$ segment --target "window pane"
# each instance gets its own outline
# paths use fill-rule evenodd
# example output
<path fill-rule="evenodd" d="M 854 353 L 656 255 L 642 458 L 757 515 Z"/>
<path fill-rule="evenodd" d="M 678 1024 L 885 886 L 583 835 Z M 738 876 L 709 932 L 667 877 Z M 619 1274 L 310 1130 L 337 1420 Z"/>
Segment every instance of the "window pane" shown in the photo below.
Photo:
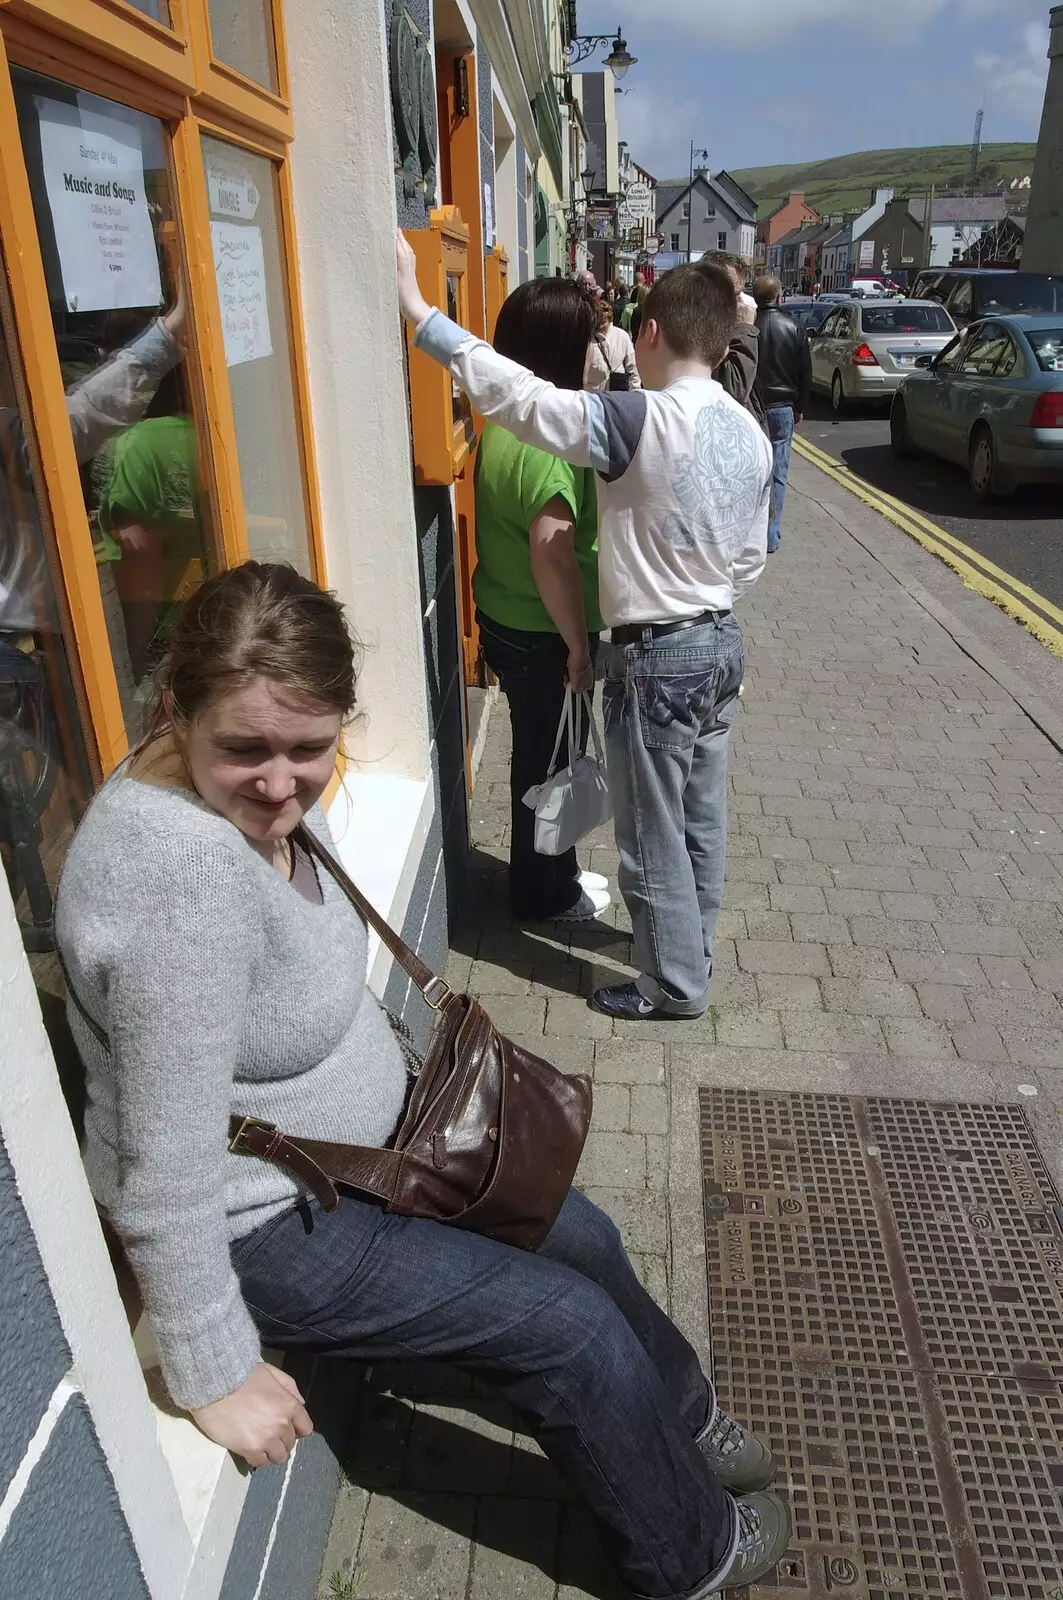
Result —
<path fill-rule="evenodd" d="M 212 241 L 234 415 L 250 552 L 257 559 L 289 562 L 305 575 L 310 573 L 302 473 L 288 341 L 287 299 L 274 172 L 269 160 L 204 135 L 203 146 L 210 206 Z"/>
<path fill-rule="evenodd" d="M 90 794 L 91 784 L 79 712 L 53 579 L 35 466 L 37 459 L 8 302 L 4 269 L 0 261 L 0 854 L 37 984 L 59 995 L 52 931 L 53 897 L 65 848 Z"/>
<path fill-rule="evenodd" d="M 215 59 L 276 93 L 278 89 L 271 0 L 207 0 L 213 54 Z"/>
<path fill-rule="evenodd" d="M 213 537 L 192 409 L 174 199 L 166 127 L 152 117 L 20 69 L 13 69 L 20 125 L 70 418 L 118 685 L 130 741 L 140 738 L 158 664 L 180 603 L 202 580 L 212 562 Z"/>
<path fill-rule="evenodd" d="M 164 26 L 168 27 L 172 24 L 167 0 L 127 0 L 138 11 Z"/>

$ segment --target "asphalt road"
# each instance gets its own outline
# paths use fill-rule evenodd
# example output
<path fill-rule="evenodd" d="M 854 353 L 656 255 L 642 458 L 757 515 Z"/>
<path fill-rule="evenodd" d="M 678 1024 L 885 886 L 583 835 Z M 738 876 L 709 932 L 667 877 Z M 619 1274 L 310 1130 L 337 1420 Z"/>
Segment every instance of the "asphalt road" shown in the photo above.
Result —
<path fill-rule="evenodd" d="M 1057 605 L 1063 605 L 1063 489 L 1056 487 L 1021 487 L 1013 499 L 981 507 L 971 495 L 963 469 L 925 455 L 899 463 L 892 458 L 889 439 L 888 411 L 877 408 L 858 411 L 836 421 L 827 401 L 816 397 L 798 432 L 875 487 L 894 496 Z"/>

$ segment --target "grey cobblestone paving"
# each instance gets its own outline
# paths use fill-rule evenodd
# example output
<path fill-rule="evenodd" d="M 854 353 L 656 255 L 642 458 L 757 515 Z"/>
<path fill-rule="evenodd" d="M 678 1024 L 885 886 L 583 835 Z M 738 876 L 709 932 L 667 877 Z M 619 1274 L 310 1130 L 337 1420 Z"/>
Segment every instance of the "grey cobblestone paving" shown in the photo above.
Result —
<path fill-rule="evenodd" d="M 735 726 L 727 888 L 709 1012 L 694 1023 L 615 1024 L 585 1007 L 592 986 L 632 973 L 629 918 L 617 903 L 598 926 L 514 928 L 505 907 L 509 723 L 503 702 L 495 708 L 472 807 L 474 853 L 470 896 L 454 937 L 447 979 L 481 994 L 499 1026 L 566 1069 L 594 1074 L 596 1119 L 577 1182 L 615 1218 L 646 1286 L 696 1340 L 704 1336 L 695 1135 L 688 1109 L 698 1081 L 797 1089 L 849 1085 L 851 1092 L 1024 1101 L 1044 1138 L 1058 1133 L 1063 1091 L 1063 758 L 1009 695 L 864 545 L 898 536 L 865 512 L 860 543 L 813 499 L 791 493 L 783 550 L 741 612 L 748 658 L 745 694 Z M 482 1600 L 505 1594 L 532 1600 L 611 1600 L 619 1594 L 585 1518 L 513 1416 L 454 1376 L 375 1371 L 359 1402 L 357 1455 L 348 1464 L 322 1574 L 321 1600 Z M 617 860 L 608 828 L 586 842 L 585 864 L 614 876 Z"/>

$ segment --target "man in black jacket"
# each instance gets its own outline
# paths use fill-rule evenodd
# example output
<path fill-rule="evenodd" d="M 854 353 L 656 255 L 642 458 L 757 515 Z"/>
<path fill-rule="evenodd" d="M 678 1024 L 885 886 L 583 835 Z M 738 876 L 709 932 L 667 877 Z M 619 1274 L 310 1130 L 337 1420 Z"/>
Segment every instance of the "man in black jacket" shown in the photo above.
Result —
<path fill-rule="evenodd" d="M 756 324 L 759 331 L 758 385 L 763 399 L 774 458 L 772 506 L 768 534 L 768 552 L 773 553 L 779 545 L 793 433 L 807 406 L 811 394 L 812 372 L 808 339 L 799 324 L 780 309 L 782 285 L 775 276 L 761 276 L 754 283 L 754 297 L 757 305 Z"/>

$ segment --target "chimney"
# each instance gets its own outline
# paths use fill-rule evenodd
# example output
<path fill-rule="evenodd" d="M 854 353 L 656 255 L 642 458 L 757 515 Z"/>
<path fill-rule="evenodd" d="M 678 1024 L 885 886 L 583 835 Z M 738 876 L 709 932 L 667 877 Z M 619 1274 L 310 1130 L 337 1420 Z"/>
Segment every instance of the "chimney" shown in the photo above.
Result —
<path fill-rule="evenodd" d="M 803 204 L 805 198 L 804 191 L 797 191 L 789 193 L 789 204 Z"/>

